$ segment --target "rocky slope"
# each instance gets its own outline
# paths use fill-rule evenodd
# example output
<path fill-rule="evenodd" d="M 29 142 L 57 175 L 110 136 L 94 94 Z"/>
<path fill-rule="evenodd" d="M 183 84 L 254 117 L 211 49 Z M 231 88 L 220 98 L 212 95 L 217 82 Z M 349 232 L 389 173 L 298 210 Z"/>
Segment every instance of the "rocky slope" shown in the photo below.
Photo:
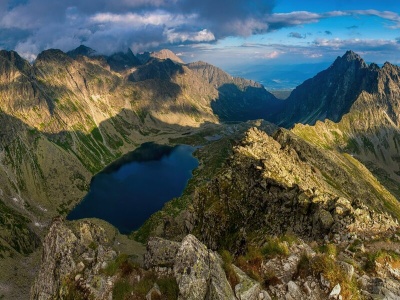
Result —
<path fill-rule="evenodd" d="M 348 51 L 342 57 L 338 57 L 329 68 L 319 73 L 314 77 L 307 80 L 295 89 L 284 103 L 283 111 L 274 118 L 277 124 L 290 128 L 293 124 L 298 123 L 314 125 L 316 121 L 328 119 L 336 122 L 340 121 L 341 117 L 350 110 L 350 108 L 362 91 L 370 91 L 374 88 L 372 83 L 377 80 L 379 67 L 372 63 L 369 67 L 360 56 L 352 51 Z"/>
<path fill-rule="evenodd" d="M 146 63 L 152 58 L 163 59 L 161 60 L 169 59 L 175 62 L 180 64 L 184 64 L 184 63 L 176 54 L 171 51 L 167 49 L 162 49 L 162 50 L 155 52 L 147 52 L 141 53 L 137 55 L 138 58 L 141 63 Z"/>
<path fill-rule="evenodd" d="M 269 121 L 281 105 L 281 102 L 275 96 L 270 93 L 259 83 L 241 78 L 231 76 L 220 69 L 204 62 L 188 63 L 188 67 L 198 76 L 205 79 L 210 85 L 218 90 L 218 95 L 211 104 L 214 113 L 223 121 L 244 121 L 258 119 L 265 119 Z"/>
<path fill-rule="evenodd" d="M 53 216 L 66 214 L 86 193 L 91 176 L 112 161 L 144 142 L 153 141 L 168 143 L 169 139 L 180 137 L 182 133 L 200 130 L 205 127 L 220 123 L 210 103 L 219 96 L 217 88 L 183 64 L 174 62 L 168 58 L 164 59 L 168 53 L 159 58 L 153 57 L 144 64 L 131 52 L 114 54 L 108 57 L 99 55 L 92 49 L 81 46 L 68 53 L 53 49 L 43 51 L 32 65 L 13 51 L 0 51 L 0 171 L 0 193 L 1 219 L 0 255 L 5 266 L 9 266 L 0 279 L 11 284 L 20 277 L 18 272 L 12 278 L 13 261 L 26 261 L 28 255 L 35 252 Z"/>
<path fill-rule="evenodd" d="M 48 299 L 61 293 L 98 299 L 125 297 L 129 299 L 248 299 L 374 299 L 396 299 L 400 296 L 399 257 L 398 250 L 400 243 L 398 218 L 400 207 L 398 202 L 374 177 L 364 166 L 352 157 L 333 150 L 323 151 L 286 130 L 269 127 L 270 135 L 255 128 L 249 130 L 234 148 L 230 157 L 211 180 L 205 180 L 194 189 L 189 207 L 173 217 L 165 218 L 164 231 L 157 234 L 177 240 L 149 238 L 143 264 L 135 265 L 126 255 L 116 259 L 113 250 L 102 250 L 117 244 L 100 240 L 102 230 L 86 222 L 75 222 L 75 231 L 67 228 L 72 225 L 56 219 L 45 241 L 42 267 L 32 291 L 32 299 Z M 106 261 L 98 254 L 113 253 Z M 49 274 L 56 274 L 46 280 L 41 280 Z"/>
<path fill-rule="evenodd" d="M 314 126 L 296 125 L 292 131 L 312 143 L 324 148 L 334 148 L 352 155 L 362 161 L 396 197 L 400 197 L 400 191 L 398 187 L 400 183 L 399 144 L 399 120 L 399 106 L 400 84 L 399 80 L 400 68 L 389 63 L 385 63 L 382 69 L 372 63 L 368 68 L 369 83 L 361 89 L 349 103 L 348 111 L 337 120 L 326 120 L 322 122 L 317 122 Z"/>
<path fill-rule="evenodd" d="M 140 241 L 147 241 L 147 251 L 142 262 L 129 247 L 122 249 L 115 233 L 104 234 L 104 230 L 88 221 L 72 223 L 55 220 L 45 240 L 42 265 L 31 294 L 33 299 L 69 298 L 164 299 L 398 299 L 400 295 L 400 236 L 400 206 L 396 192 L 398 144 L 398 68 L 387 63 L 381 68 L 373 64 L 368 66 L 356 53 L 348 52 L 328 69 L 305 83 L 293 92 L 282 108 L 286 113 L 280 123 L 288 127 L 299 121 L 310 125 L 297 125 L 290 131 L 261 121 L 225 126 L 223 130 L 199 132 L 189 136 L 181 136 L 170 141 L 206 145 L 196 152 L 201 162 L 182 197 L 173 200 L 150 218 L 142 228 L 130 236 Z M 169 104 L 181 89 L 197 97 L 197 102 L 218 114 L 220 119 L 235 120 L 239 110 L 229 106 L 223 91 L 229 91 L 232 101 L 244 111 L 246 117 L 251 116 L 255 107 L 262 113 L 274 103 L 262 86 L 244 80 L 232 78 L 218 69 L 202 62 L 186 65 L 152 57 L 140 65 L 118 72 L 120 79 L 147 90 L 156 85 L 169 91 L 156 92 L 146 118 L 137 126 L 157 128 L 150 120 L 156 117 L 161 108 L 176 112 Z M 103 67 L 106 61 L 99 57 L 78 55 L 76 60 L 93 61 Z M 380 167 L 392 176 L 376 178 L 376 169 L 370 166 Z M 261 100 L 248 107 L 252 95 Z M 133 240 L 125 240 L 124 245 L 132 245 Z M 250 129 L 243 135 L 243 129 L 256 125 Z"/>
<path fill-rule="evenodd" d="M 397 199 L 390 194 L 362 164 L 351 156 L 335 150 L 320 149 L 288 131 L 280 129 L 269 135 L 256 129 L 251 129 L 234 149 L 232 154 L 215 177 L 197 185 L 192 194 L 192 201 L 184 211 L 172 218 L 159 215 L 166 222 L 153 233 L 169 238 L 182 238 L 188 233 L 192 233 L 213 250 L 218 250 L 228 262 L 232 262 L 260 285 L 268 295 L 277 299 L 368 299 L 395 299 L 399 297 L 400 278 L 398 277 L 400 256 L 397 250 L 400 244 L 398 223 L 400 207 Z M 225 270 L 234 291 L 240 277 L 233 267 L 225 266 Z M 258 294 L 245 299 L 263 299 L 264 295 Z"/>

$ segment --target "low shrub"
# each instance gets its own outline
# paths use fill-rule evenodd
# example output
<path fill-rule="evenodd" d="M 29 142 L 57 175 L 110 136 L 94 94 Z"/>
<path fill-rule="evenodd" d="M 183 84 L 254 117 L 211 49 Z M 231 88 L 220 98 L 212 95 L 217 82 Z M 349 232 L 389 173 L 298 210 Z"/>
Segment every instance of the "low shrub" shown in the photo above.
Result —
<path fill-rule="evenodd" d="M 113 299 L 116 300 L 124 300 L 126 296 L 130 294 L 133 290 L 133 288 L 131 284 L 126 280 L 124 279 L 119 279 L 115 284 L 113 288 Z"/>
<path fill-rule="evenodd" d="M 221 253 L 220 252 L 223 262 L 223 268 L 227 277 L 228 281 L 233 289 L 239 283 L 239 279 L 237 275 L 232 266 L 233 260 L 233 258 L 230 252 L 226 250 L 222 250 Z"/>
<path fill-rule="evenodd" d="M 264 257 L 269 258 L 273 258 L 277 256 L 287 256 L 289 255 L 289 251 L 288 242 L 284 241 L 279 240 L 281 239 L 276 238 L 272 238 L 267 240 L 267 241 L 261 249 L 261 252 Z"/>

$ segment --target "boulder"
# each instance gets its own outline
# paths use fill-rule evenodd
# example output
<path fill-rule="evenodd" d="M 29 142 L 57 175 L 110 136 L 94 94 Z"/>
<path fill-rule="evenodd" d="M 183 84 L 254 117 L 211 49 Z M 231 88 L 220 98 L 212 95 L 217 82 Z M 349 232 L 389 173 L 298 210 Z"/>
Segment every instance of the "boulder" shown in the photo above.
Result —
<path fill-rule="evenodd" d="M 332 290 L 330 294 L 329 295 L 329 299 L 339 299 L 341 290 L 341 288 L 340 284 L 337 284 Z"/>
<path fill-rule="evenodd" d="M 338 265 L 345 275 L 347 280 L 351 280 L 354 274 L 354 267 L 350 264 L 342 261 L 338 261 Z"/>
<path fill-rule="evenodd" d="M 302 299 L 303 297 L 301 290 L 298 285 L 294 282 L 293 281 L 289 281 L 287 285 L 288 289 L 288 294 L 294 299 Z"/>
<path fill-rule="evenodd" d="M 233 292 L 226 277 L 225 273 L 222 267 L 222 260 L 219 255 L 210 250 L 192 235 L 189 235 L 184 238 L 176 256 L 174 267 L 174 273 L 179 289 L 179 299 L 191 300 L 218 299 L 224 300 L 235 299 Z"/>
<path fill-rule="evenodd" d="M 147 245 L 147 251 L 144 257 L 144 265 L 147 269 L 155 267 L 163 267 L 172 268 L 175 262 L 176 255 L 181 244 L 180 243 L 171 241 L 156 237 L 149 238 Z"/>
<path fill-rule="evenodd" d="M 235 294 L 238 300 L 255 300 L 259 299 L 260 294 L 262 290 L 261 291 L 261 287 L 260 283 L 252 279 L 248 276 L 240 269 L 236 266 L 232 265 L 234 271 L 239 279 L 239 283 L 235 286 Z"/>
<path fill-rule="evenodd" d="M 327 210 L 321 209 L 316 213 L 316 218 L 319 222 L 321 226 L 323 229 L 328 231 L 330 229 L 334 222 L 334 220 L 332 216 Z"/>

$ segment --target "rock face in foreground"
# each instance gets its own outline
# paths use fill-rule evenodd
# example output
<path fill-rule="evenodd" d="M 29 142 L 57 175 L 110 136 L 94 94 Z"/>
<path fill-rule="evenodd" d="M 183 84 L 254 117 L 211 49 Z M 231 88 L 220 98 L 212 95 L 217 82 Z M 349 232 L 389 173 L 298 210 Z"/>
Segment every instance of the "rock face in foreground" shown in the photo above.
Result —
<path fill-rule="evenodd" d="M 174 274 L 178 284 L 180 293 L 179 299 L 200 299 L 227 299 L 225 300 L 235 299 L 234 295 L 222 268 L 222 260 L 217 254 L 210 250 L 192 235 L 188 235 L 183 240 L 177 254 L 174 265 Z"/>
<path fill-rule="evenodd" d="M 105 246 L 108 242 L 104 232 L 104 229 L 89 222 L 83 222 L 78 225 L 77 232 L 74 232 L 64 224 L 63 219 L 56 219 L 51 226 L 43 244 L 42 264 L 39 273 L 31 291 L 31 299 L 61 299 L 71 295 L 66 294 L 66 290 L 71 285 L 82 290 L 82 295 L 91 296 L 97 299 L 105 299 L 110 293 L 112 289 L 104 277 L 99 276 L 101 269 L 116 257 L 116 252 L 109 247 Z"/>

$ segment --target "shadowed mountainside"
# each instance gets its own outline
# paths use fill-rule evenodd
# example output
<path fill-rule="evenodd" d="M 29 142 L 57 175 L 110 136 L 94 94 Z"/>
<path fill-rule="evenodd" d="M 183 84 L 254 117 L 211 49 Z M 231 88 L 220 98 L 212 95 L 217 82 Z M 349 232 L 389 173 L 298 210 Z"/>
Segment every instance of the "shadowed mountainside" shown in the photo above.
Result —
<path fill-rule="evenodd" d="M 25 289 L 30 279 L 18 280 L 32 275 L 12 271 L 16 259 L 23 265 L 35 260 L 37 254 L 28 257 L 40 244 L 40 240 L 53 216 L 67 213 L 86 193 L 91 176 L 111 162 L 144 142 L 155 141 L 169 144 L 169 138 L 180 138 L 182 133 L 194 132 L 202 128 L 219 122 L 211 106 L 212 101 L 218 97 L 218 89 L 183 64 L 171 61 L 167 52 L 163 54 L 165 59 L 152 57 L 143 64 L 130 52 L 114 54 L 108 57 L 97 55 L 93 49 L 82 46 L 68 53 L 53 49 L 42 51 L 32 65 L 13 51 L 0 51 L 0 173 L 0 204 L 2 208 L 0 227 L 1 235 L 0 252 L 5 266 L 1 281 L 19 285 L 19 289 Z"/>

